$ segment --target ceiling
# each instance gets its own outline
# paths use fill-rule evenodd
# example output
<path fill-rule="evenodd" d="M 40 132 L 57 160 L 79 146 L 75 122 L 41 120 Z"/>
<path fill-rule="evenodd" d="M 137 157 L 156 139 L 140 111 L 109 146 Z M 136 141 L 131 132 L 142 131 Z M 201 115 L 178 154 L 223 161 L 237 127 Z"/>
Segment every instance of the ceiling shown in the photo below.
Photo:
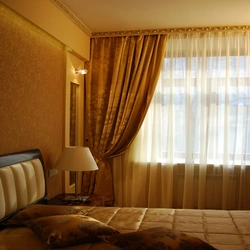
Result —
<path fill-rule="evenodd" d="M 65 7 L 77 17 L 80 21 L 91 33 L 101 32 L 140 30 L 197 27 L 230 26 L 237 26 L 250 25 L 250 0 L 153 0 L 69 0 L 51 0 L 55 3 Z"/>

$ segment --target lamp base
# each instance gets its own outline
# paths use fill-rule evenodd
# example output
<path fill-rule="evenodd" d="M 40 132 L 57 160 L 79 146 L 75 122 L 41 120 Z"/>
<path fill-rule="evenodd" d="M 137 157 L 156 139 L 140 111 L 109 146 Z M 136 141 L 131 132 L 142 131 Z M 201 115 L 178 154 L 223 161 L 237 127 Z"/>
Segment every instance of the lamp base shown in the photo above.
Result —
<path fill-rule="evenodd" d="M 84 202 L 88 200 L 89 196 L 81 196 L 77 195 L 79 196 L 71 195 L 66 196 L 63 200 L 69 202 Z"/>

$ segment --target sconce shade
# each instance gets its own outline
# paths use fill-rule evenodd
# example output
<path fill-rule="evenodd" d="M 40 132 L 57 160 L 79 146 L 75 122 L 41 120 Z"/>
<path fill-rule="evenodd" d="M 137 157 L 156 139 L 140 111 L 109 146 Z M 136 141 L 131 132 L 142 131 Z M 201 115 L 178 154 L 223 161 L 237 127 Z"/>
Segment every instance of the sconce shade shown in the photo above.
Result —
<path fill-rule="evenodd" d="M 60 169 L 58 170 L 73 171 L 93 171 L 98 169 L 97 165 L 88 147 L 67 147 L 63 150 L 62 154 L 59 159 L 56 163 L 55 168 Z"/>

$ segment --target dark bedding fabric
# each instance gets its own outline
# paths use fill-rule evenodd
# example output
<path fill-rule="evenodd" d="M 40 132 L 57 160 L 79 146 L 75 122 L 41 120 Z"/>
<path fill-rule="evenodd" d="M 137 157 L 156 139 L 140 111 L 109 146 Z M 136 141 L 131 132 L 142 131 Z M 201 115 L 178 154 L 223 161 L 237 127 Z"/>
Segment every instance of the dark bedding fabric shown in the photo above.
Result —
<path fill-rule="evenodd" d="M 0 249 L 3 250 L 47 250 L 51 249 L 76 250 L 117 250 L 121 248 L 119 248 L 111 245 L 102 241 L 94 242 L 89 242 L 81 244 L 73 245 L 65 247 L 54 248 L 50 247 L 37 236 L 35 234 L 32 230 L 26 227 L 15 227 L 11 226 L 13 227 L 9 227 L 2 231 L 0 231 Z"/>
<path fill-rule="evenodd" d="M 77 214 L 84 215 L 88 212 L 87 211 L 83 206 L 64 206 L 50 205 L 37 204 L 30 206 L 22 210 L 12 217 L 3 223 L 3 225 L 17 225 L 22 226 L 26 221 L 34 219 L 48 216 L 59 215 L 64 215 Z"/>
<path fill-rule="evenodd" d="M 46 243 L 51 247 L 61 247 L 89 242 L 95 242 L 100 240 L 99 236 L 108 236 L 116 234 L 119 234 L 119 232 L 113 228 L 97 220 L 90 217 L 77 214 L 72 214 L 68 215 L 56 215 L 50 216 L 29 220 L 23 224 L 30 228 L 40 239 Z"/>
<path fill-rule="evenodd" d="M 119 247 L 125 250 L 145 250 L 169 249 L 173 250 L 175 249 L 182 250 L 215 250 L 215 248 L 200 239 L 196 237 L 191 236 L 181 232 L 169 229 L 165 227 L 154 227 L 156 228 L 145 229 L 145 230 L 129 233 L 121 234 L 117 234 L 109 236 L 102 236 L 103 240 L 111 244 Z"/>

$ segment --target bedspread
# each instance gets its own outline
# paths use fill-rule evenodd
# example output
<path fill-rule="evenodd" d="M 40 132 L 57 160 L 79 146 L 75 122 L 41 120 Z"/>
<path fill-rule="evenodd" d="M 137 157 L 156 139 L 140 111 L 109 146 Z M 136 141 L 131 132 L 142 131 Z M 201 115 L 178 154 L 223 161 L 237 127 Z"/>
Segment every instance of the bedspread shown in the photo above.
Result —
<path fill-rule="evenodd" d="M 190 235 L 198 237 L 207 242 L 216 248 L 222 250 L 237 250 L 250 249 L 250 211 L 237 211 L 215 210 L 175 209 L 153 208 L 107 207 L 95 207 L 87 206 L 87 215 L 113 227 L 122 233 L 132 232 L 149 228 L 163 226 L 172 229 L 184 232 Z M 41 249 L 47 249 L 46 244 L 42 243 L 30 229 L 23 227 L 18 228 L 6 228 L 0 232 L 0 250 L 15 249 L 21 250 L 26 249 Z M 65 249 L 108 249 L 119 249 L 104 242 L 98 242 L 96 243 L 87 243 L 76 246 L 63 248 Z"/>
<path fill-rule="evenodd" d="M 198 237 L 219 249 L 235 250 L 246 249 L 250 249 L 250 211 L 199 210 L 191 209 L 175 209 L 153 208 L 99 208 L 97 207 L 89 209 L 88 215 L 106 223 L 114 227 L 122 233 L 140 230 L 158 226 L 164 226 L 172 229 L 181 231 Z"/>

